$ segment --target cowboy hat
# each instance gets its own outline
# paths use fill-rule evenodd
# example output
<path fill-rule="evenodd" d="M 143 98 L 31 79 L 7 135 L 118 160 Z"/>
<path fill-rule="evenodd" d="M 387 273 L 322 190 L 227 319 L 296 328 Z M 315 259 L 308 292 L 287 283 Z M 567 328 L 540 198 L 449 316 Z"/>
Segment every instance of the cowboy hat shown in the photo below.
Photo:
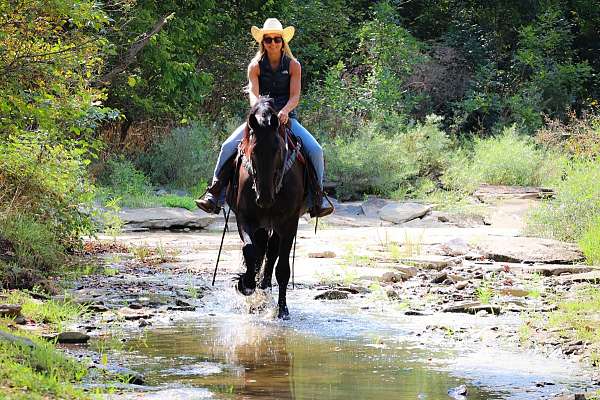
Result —
<path fill-rule="evenodd" d="M 259 43 L 261 43 L 264 34 L 280 34 L 285 42 L 288 43 L 293 37 L 295 32 L 295 28 L 293 26 L 289 26 L 284 29 L 282 25 L 278 19 L 274 18 L 268 18 L 264 23 L 263 28 L 261 29 L 255 26 L 251 26 L 251 33 L 255 40 Z"/>

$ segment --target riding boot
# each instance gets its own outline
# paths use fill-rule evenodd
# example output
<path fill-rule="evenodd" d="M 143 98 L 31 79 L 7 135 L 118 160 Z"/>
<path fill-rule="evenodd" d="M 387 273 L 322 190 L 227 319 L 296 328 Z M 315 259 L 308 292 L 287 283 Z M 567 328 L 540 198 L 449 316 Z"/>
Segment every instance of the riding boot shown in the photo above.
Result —
<path fill-rule="evenodd" d="M 333 204 L 329 201 L 321 190 L 316 190 L 315 193 L 313 207 L 309 211 L 311 218 L 317 217 L 321 218 L 329 215 L 333 213 L 334 209 Z"/>
<path fill-rule="evenodd" d="M 203 196 L 195 201 L 196 204 L 199 208 L 208 213 L 219 214 L 224 201 L 224 197 L 225 191 L 231 179 L 232 174 L 234 170 L 234 163 L 232 158 L 225 163 L 217 176 L 213 178 L 213 182 L 207 189 Z"/>

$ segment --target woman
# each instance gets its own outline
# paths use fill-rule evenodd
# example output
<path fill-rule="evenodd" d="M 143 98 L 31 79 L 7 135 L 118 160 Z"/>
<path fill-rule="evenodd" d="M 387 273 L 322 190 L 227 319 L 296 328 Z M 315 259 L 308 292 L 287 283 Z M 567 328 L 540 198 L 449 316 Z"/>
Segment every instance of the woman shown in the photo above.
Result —
<path fill-rule="evenodd" d="M 299 102 L 301 85 L 301 65 L 294 57 L 289 47 L 289 42 L 294 35 L 295 29 L 291 26 L 284 29 L 279 21 L 274 18 L 270 18 L 265 21 L 262 29 L 253 26 L 250 33 L 259 44 L 259 50 L 248 66 L 248 77 L 249 83 L 247 89 L 251 106 L 255 104 L 260 96 L 268 96 L 274 99 L 274 103 L 281 125 L 290 122 L 292 132 L 301 139 L 304 147 L 315 169 L 321 190 L 324 172 L 323 152 L 321 147 L 311 134 L 297 121 L 295 110 Z M 230 137 L 223 143 L 214 173 L 213 181 L 206 193 L 201 199 L 196 200 L 197 206 L 208 213 L 218 213 L 224 200 L 225 186 L 231 173 L 230 158 L 236 153 L 238 145 L 241 141 L 246 123 L 236 129 Z M 325 217 L 333 212 L 333 207 L 324 198 L 320 198 L 310 211 L 311 216 Z"/>

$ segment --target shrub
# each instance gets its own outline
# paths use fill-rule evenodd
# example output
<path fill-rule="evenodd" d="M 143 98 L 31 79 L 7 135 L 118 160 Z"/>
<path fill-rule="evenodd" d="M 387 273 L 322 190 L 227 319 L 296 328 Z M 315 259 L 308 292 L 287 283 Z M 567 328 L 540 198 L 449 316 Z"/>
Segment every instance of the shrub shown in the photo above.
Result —
<path fill-rule="evenodd" d="M 536 141 L 539 143 L 562 152 L 566 152 L 574 157 L 592 159 L 596 157 L 600 157 L 600 114 L 592 114 L 579 119 L 573 115 L 568 123 L 564 123 L 556 119 L 547 121 L 547 125 L 536 133 Z"/>
<path fill-rule="evenodd" d="M 337 195 L 343 198 L 355 197 L 360 193 L 374 193 L 388 196 L 395 192 L 396 197 L 409 196 L 418 189 L 422 178 L 429 176 L 436 176 L 445 164 L 445 155 L 450 141 L 439 127 L 440 117 L 430 116 L 424 124 L 418 124 L 406 130 L 385 135 L 371 125 L 362 129 L 355 138 L 337 138 L 329 144 L 325 144 L 328 163 L 326 174 L 339 184 Z"/>
<path fill-rule="evenodd" d="M 592 265 L 600 265 L 600 217 L 597 217 L 589 226 L 579 241 L 579 245 L 583 252 L 585 256 L 588 263 Z"/>
<path fill-rule="evenodd" d="M 539 207 L 533 210 L 528 219 L 528 232 L 560 240 L 576 242 L 590 229 L 592 222 L 600 213 L 600 162 L 600 161 L 574 161 L 567 173 L 566 178 L 557 185 L 555 198 L 545 202 Z"/>
<path fill-rule="evenodd" d="M 0 217 L 5 221 L 16 216 L 30 215 L 29 223 L 38 224 L 63 245 L 69 247 L 79 242 L 80 236 L 93 232 L 93 226 L 89 215 L 86 211 L 93 196 L 93 186 L 87 181 L 85 166 L 88 162 L 85 158 L 86 150 L 84 144 L 56 144 L 48 135 L 32 132 L 12 137 L 4 142 L 0 141 L 0 153 L 4 154 L 0 159 Z"/>
<path fill-rule="evenodd" d="M 450 159 L 449 167 L 442 178 L 442 182 L 446 188 L 471 193 L 482 183 L 498 185 L 537 186 L 553 182 L 562 174 L 565 160 L 553 154 L 551 156 L 537 147 L 529 137 L 519 135 L 514 125 L 509 128 L 505 128 L 499 136 L 485 139 L 476 139 L 471 150 L 464 148 L 457 151 Z M 468 153 L 472 153 L 471 158 Z"/>
<path fill-rule="evenodd" d="M 137 162 L 148 174 L 153 183 L 172 187 L 189 189 L 197 185 L 199 181 L 211 182 L 220 144 L 220 135 L 216 131 L 199 122 L 187 126 L 174 129 L 171 133 L 153 145 L 148 153 L 140 155 Z"/>
<path fill-rule="evenodd" d="M 61 244 L 52 227 L 38 221 L 33 216 L 26 214 L 14 214 L 3 216 L 0 220 L 0 236 L 12 244 L 14 251 L 14 258 L 20 267 L 46 271 L 59 266 L 64 260 L 64 248 Z"/>
<path fill-rule="evenodd" d="M 121 196 L 147 194 L 151 191 L 149 180 L 142 171 L 138 170 L 131 161 L 127 160 L 122 156 L 118 156 L 109 159 L 104 167 L 103 171 L 98 178 L 98 182 L 111 194 L 115 196 Z"/>

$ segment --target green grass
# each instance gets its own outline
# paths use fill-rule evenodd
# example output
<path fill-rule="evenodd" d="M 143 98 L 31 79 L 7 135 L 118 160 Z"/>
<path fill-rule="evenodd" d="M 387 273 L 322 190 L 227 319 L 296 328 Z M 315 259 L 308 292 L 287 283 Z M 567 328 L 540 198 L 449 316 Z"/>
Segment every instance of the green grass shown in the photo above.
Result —
<path fill-rule="evenodd" d="M 168 195 L 164 195 L 159 197 L 161 205 L 168 207 L 172 207 L 188 209 L 188 210 L 193 211 L 197 209 L 197 207 L 194 201 L 195 199 L 191 197 L 187 196 Z"/>
<path fill-rule="evenodd" d="M 572 163 L 566 175 L 565 179 L 558 184 L 555 197 L 543 203 L 531 212 L 527 219 L 527 233 L 531 235 L 537 235 L 565 241 L 576 242 L 582 238 L 588 229 L 599 229 L 591 226 L 600 214 L 600 170 L 600 160 L 594 161 L 576 161 Z"/>
<path fill-rule="evenodd" d="M 551 331 L 556 331 L 565 341 L 580 340 L 585 342 L 589 351 L 589 362 L 596 367 L 600 366 L 600 288 L 591 284 L 588 284 L 578 289 L 567 298 L 558 300 L 558 309 L 550 314 L 547 320 L 546 327 Z"/>
<path fill-rule="evenodd" d="M 34 299 L 30 296 L 20 291 L 3 292 L 7 297 L 6 302 L 10 304 L 18 304 L 22 306 L 21 314 L 26 318 L 35 322 L 47 324 L 51 329 L 59 332 L 63 330 L 68 323 L 75 320 L 86 313 L 86 307 L 75 303 L 69 300 L 61 301 L 50 300 L 44 301 Z"/>
<path fill-rule="evenodd" d="M 587 263 L 591 265 L 600 265 L 600 216 L 595 221 L 591 223 L 589 228 L 582 236 L 579 240 L 579 245 L 586 258 Z"/>
<path fill-rule="evenodd" d="M 68 358 L 58 351 L 49 343 L 30 335 L 26 335 L 35 343 L 35 348 L 0 340 L 0 399 L 20 400 L 57 399 L 86 399 L 91 398 L 80 389 L 75 388 L 73 384 L 80 383 L 82 379 L 87 373 L 87 369 L 82 365 Z M 8 329 L 0 322 L 0 329 L 8 333 Z"/>
<path fill-rule="evenodd" d="M 481 304 L 489 304 L 494 295 L 494 292 L 489 281 L 483 281 L 481 285 L 476 289 L 475 294 Z"/>

